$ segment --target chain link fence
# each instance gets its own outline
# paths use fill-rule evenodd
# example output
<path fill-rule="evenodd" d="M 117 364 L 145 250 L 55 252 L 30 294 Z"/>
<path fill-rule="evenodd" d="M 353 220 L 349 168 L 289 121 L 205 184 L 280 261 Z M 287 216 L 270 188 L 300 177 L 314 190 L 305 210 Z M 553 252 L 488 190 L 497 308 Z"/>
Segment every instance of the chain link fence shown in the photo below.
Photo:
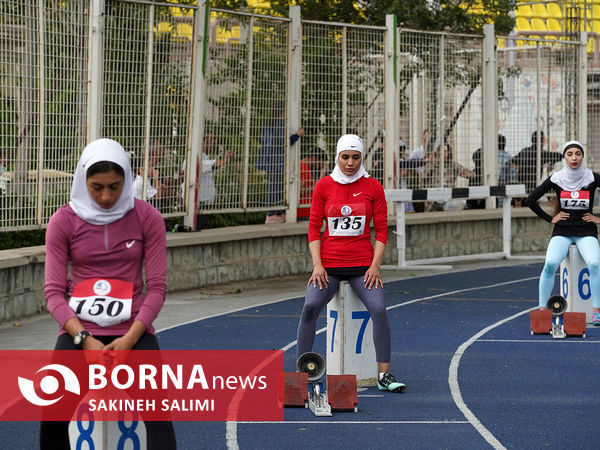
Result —
<path fill-rule="evenodd" d="M 496 51 L 497 129 L 488 131 L 482 117 L 492 105 L 484 104 L 484 37 L 299 20 L 299 15 L 282 18 L 199 7 L 131 0 L 46 1 L 4 0 L 0 6 L 0 230 L 43 228 L 54 211 L 69 200 L 70 183 L 78 157 L 89 138 L 107 136 L 120 141 L 131 155 L 137 196 L 152 202 L 164 216 L 193 216 L 189 206 L 195 204 L 199 213 L 307 210 L 313 185 L 333 168 L 337 138 L 348 131 L 359 134 L 365 142 L 365 166 L 385 187 L 456 187 L 523 180 L 529 187 L 558 165 L 546 163 L 541 149 L 557 153 L 565 139 L 588 140 L 587 162 L 597 168 L 599 133 L 595 126 L 600 110 L 600 76 L 591 33 L 589 42 L 499 37 Z M 502 135 L 498 146 L 506 151 L 482 152 L 485 133 Z M 535 144 L 531 140 L 534 131 L 541 131 L 534 157 L 518 158 L 520 150 Z M 385 86 L 391 72 L 396 83 L 395 96 L 390 96 Z M 398 144 L 384 149 L 385 136 L 400 136 Z M 390 158 L 394 159 L 392 176 L 383 172 Z M 389 33 L 397 33 L 394 46 L 390 47 Z M 389 101 L 395 103 L 395 116 L 390 115 Z M 581 77 L 582 54 L 587 77 Z M 448 210 L 466 205 L 445 205 Z M 514 166 L 503 163 L 513 158 Z"/>
<path fill-rule="evenodd" d="M 532 191 L 536 185 L 553 171 L 561 168 L 562 146 L 566 140 L 580 139 L 579 125 L 582 118 L 579 109 L 579 89 L 578 72 L 581 44 L 571 41 L 522 38 L 518 40 L 507 37 L 504 41 L 505 45 L 498 49 L 498 94 L 499 132 L 505 139 L 504 150 L 506 157 L 510 162 L 503 177 L 519 183 L 525 184 L 527 193 Z M 590 159 L 598 151 L 591 145 L 586 155 Z"/>
<path fill-rule="evenodd" d="M 481 155 L 482 133 L 482 50 L 483 36 L 466 36 L 443 33 L 427 33 L 411 30 L 401 30 L 399 37 L 399 141 L 397 157 L 398 177 L 398 188 L 462 187 L 469 185 L 481 185 L 481 165 L 475 164 L 477 151 Z M 425 210 L 443 206 L 426 202 Z M 457 206 L 448 204 L 447 208 Z"/>

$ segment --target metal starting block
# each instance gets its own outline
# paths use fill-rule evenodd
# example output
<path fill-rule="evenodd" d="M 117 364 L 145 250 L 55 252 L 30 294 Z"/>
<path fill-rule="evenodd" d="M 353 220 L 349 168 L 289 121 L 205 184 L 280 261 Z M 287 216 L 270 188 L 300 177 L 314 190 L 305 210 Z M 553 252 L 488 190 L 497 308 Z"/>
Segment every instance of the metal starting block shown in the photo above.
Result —
<path fill-rule="evenodd" d="M 331 407 L 328 401 L 328 397 L 326 392 L 321 392 L 321 386 L 319 382 L 313 382 L 312 389 L 308 401 L 309 409 L 317 416 L 332 416 Z"/>
<path fill-rule="evenodd" d="M 559 295 L 556 295 L 549 298 L 547 302 L 548 310 L 532 310 L 530 316 L 530 320 L 531 334 L 545 334 L 549 333 L 553 339 L 561 339 L 570 336 L 578 336 L 585 337 L 586 327 L 586 314 L 581 312 L 566 312 L 568 305 L 566 299 Z"/>
<path fill-rule="evenodd" d="M 281 372 L 279 375 L 279 397 L 278 399 L 279 407 L 301 407 L 308 408 L 308 374 L 305 372 Z"/>
<path fill-rule="evenodd" d="M 325 372 L 325 361 L 321 355 L 312 352 L 308 352 L 301 355 L 296 362 L 298 373 L 302 373 L 308 381 L 310 390 L 308 392 L 308 408 L 317 416 L 332 416 L 332 410 L 352 410 L 357 413 L 357 406 L 358 402 L 357 393 L 357 379 L 356 375 L 327 375 L 327 392 L 323 392 L 323 384 L 319 380 Z M 279 393 L 284 392 L 284 404 L 289 405 L 284 389 L 281 386 L 282 381 L 280 373 L 280 386 Z M 289 374 L 291 379 L 293 374 Z"/>
<path fill-rule="evenodd" d="M 561 339 L 566 337 L 563 324 L 561 318 L 562 317 L 554 317 L 552 323 L 551 335 L 553 339 L 557 339 L 557 338 Z"/>

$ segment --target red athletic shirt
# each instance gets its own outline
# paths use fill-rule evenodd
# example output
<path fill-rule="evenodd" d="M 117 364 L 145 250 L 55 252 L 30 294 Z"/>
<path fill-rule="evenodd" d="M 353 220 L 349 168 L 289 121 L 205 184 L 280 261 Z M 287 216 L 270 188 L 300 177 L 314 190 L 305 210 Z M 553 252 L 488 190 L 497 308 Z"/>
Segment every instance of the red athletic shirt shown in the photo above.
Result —
<path fill-rule="evenodd" d="M 370 266 L 372 262 L 374 253 L 371 241 L 371 231 L 370 224 L 372 219 L 375 232 L 375 239 L 385 244 L 387 243 L 387 207 L 383 187 L 376 179 L 363 177 L 351 184 L 342 184 L 335 182 L 331 176 L 326 176 L 317 182 L 313 193 L 311 206 L 308 238 L 309 242 L 321 239 L 320 229 L 325 221 L 325 232 L 322 238 L 321 247 L 321 259 L 324 267 L 345 267 Z"/>

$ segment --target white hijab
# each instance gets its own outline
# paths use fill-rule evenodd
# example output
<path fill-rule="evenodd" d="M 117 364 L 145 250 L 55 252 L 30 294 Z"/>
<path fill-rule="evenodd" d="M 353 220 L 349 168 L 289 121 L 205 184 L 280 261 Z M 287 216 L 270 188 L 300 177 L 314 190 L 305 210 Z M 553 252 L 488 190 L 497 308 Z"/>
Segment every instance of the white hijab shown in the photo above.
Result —
<path fill-rule="evenodd" d="M 105 225 L 116 221 L 123 217 L 126 213 L 134 207 L 134 198 L 132 192 L 132 174 L 129 159 L 122 146 L 114 140 L 104 138 L 93 141 L 86 146 L 81 155 L 75 171 L 69 204 L 77 216 L 85 221 L 95 225 Z M 109 209 L 102 208 L 93 200 L 88 191 L 86 182 L 88 168 L 99 161 L 109 161 L 117 164 L 122 167 L 125 175 L 123 188 L 120 197 L 114 206 Z"/>
<path fill-rule="evenodd" d="M 585 167 L 583 160 L 577 169 L 573 169 L 568 166 L 565 160 L 563 160 L 563 168 L 551 176 L 550 180 L 566 191 L 572 192 L 580 190 L 594 181 L 593 171 Z M 577 141 L 567 141 L 563 147 L 563 159 L 566 152 L 569 148 L 578 148 L 583 152 L 583 146 Z"/>
<path fill-rule="evenodd" d="M 354 182 L 363 177 L 369 178 L 369 175 L 363 165 L 363 141 L 359 136 L 352 134 L 348 134 L 341 136 L 337 143 L 336 156 L 336 163 L 335 167 L 330 175 L 335 181 L 341 184 L 349 184 Z M 338 164 L 338 158 L 340 153 L 345 150 L 359 151 L 361 154 L 361 166 L 355 175 L 349 176 L 343 173 Z"/>

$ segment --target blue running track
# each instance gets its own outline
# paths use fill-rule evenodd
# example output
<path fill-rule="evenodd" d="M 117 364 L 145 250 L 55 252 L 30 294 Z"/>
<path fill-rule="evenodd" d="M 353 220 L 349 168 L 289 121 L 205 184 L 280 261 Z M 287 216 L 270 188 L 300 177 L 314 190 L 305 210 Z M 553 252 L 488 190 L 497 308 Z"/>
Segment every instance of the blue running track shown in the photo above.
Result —
<path fill-rule="evenodd" d="M 270 423 L 180 422 L 175 424 L 179 449 L 221 448 L 341 448 L 472 449 L 495 448 L 544 449 L 598 448 L 598 426 L 600 419 L 600 329 L 588 326 L 586 338 L 553 339 L 549 336 L 530 336 L 528 311 L 537 306 L 537 284 L 541 263 L 491 268 L 419 277 L 385 284 L 392 334 L 392 372 L 408 386 L 403 394 L 381 393 L 375 387 L 359 391 L 359 412 L 337 412 L 331 417 L 316 417 L 306 408 L 286 408 L 284 422 Z M 189 323 L 158 333 L 162 349 L 285 349 L 285 370 L 294 371 L 296 351 L 294 343 L 303 298 L 296 298 Z M 0 448 L 13 449 L 37 448 L 38 423 L 0 422 Z M 325 354 L 325 332 L 317 334 L 314 351 Z M 326 326 L 324 310 L 316 327 L 320 330 Z"/>

